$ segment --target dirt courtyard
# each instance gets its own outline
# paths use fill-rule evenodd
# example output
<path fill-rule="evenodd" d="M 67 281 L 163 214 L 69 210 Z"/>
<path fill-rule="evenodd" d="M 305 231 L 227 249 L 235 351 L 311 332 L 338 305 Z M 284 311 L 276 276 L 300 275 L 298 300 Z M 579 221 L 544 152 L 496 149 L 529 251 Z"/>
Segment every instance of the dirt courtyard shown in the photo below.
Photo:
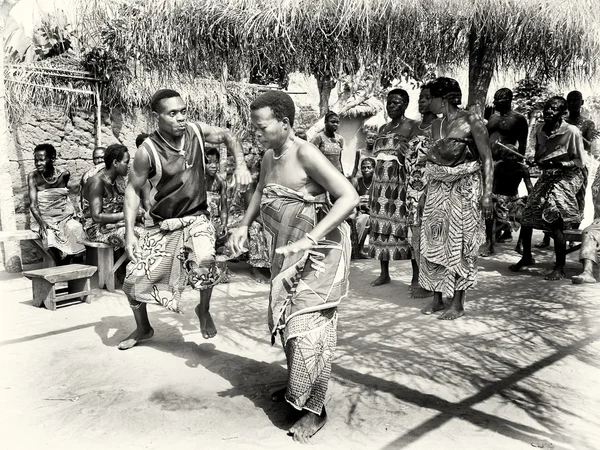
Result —
<path fill-rule="evenodd" d="M 374 289 L 368 284 L 378 273 L 378 261 L 352 261 L 350 296 L 339 309 L 338 347 L 328 397 L 329 422 L 314 438 L 311 448 L 370 449 L 591 449 L 600 447 L 600 285 L 574 286 L 569 281 L 545 282 L 542 274 L 551 268 L 552 252 L 536 250 L 538 265 L 520 274 L 511 274 L 506 267 L 518 258 L 509 244 L 500 246 L 501 255 L 480 261 L 479 287 L 468 294 L 467 316 L 451 323 L 418 313 L 427 300 L 411 300 L 407 293 L 410 271 L 410 262 L 391 263 L 393 283 Z M 286 433 L 294 418 L 289 405 L 271 402 L 269 393 L 285 384 L 285 358 L 279 343 L 271 347 L 266 321 L 268 288 L 253 281 L 242 264 L 231 265 L 235 275 L 229 283 L 216 287 L 211 308 L 219 333 L 213 340 L 203 340 L 193 311 L 198 295 L 189 289 L 185 291 L 182 316 L 152 306 L 147 309 L 156 333 L 153 339 L 125 352 L 115 347 L 133 328 L 134 321 L 123 292 L 94 291 L 92 304 L 75 304 L 52 311 L 31 306 L 31 283 L 19 274 L 0 273 L 2 305 L 0 341 L 1 448 L 9 450 L 41 448 L 62 449 L 267 449 L 300 448 Z M 581 267 L 572 254 L 567 268 L 569 276 Z"/>

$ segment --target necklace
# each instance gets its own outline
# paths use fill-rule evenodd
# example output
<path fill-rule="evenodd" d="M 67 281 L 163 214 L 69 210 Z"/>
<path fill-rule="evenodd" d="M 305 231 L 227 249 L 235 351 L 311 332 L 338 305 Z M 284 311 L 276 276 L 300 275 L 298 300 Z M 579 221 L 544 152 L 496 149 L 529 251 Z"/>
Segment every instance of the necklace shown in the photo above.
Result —
<path fill-rule="evenodd" d="M 278 160 L 285 156 L 292 147 L 292 144 L 296 141 L 295 136 L 292 140 L 292 142 L 287 149 L 283 151 L 280 155 L 275 155 L 275 150 L 273 153 L 273 158 L 276 160 Z"/>
<path fill-rule="evenodd" d="M 103 170 L 102 175 L 107 182 L 113 186 L 115 186 L 116 182 L 116 178 L 114 181 L 111 181 L 110 177 L 106 174 L 106 171 L 104 171 Z"/>
<path fill-rule="evenodd" d="M 363 186 L 367 189 L 365 190 L 369 190 L 372 185 L 373 181 L 373 178 L 371 178 L 371 181 L 369 185 L 367 186 L 364 180 L 364 177 L 362 180 Z"/>
<path fill-rule="evenodd" d="M 162 135 L 158 129 L 157 132 L 157 133 L 162 140 L 172 149 L 177 152 L 182 154 L 185 155 L 185 152 L 183 148 L 184 146 L 185 140 L 184 142 L 185 137 L 182 138 L 182 142 L 181 147 L 182 148 L 178 149 L 168 142 Z"/>
<path fill-rule="evenodd" d="M 48 184 L 52 184 L 56 182 L 56 170 L 53 169 L 53 173 L 51 177 L 49 178 L 53 181 L 50 181 L 45 177 L 43 173 L 40 174 L 45 182 Z"/>
<path fill-rule="evenodd" d="M 432 123 L 431 123 L 424 128 L 421 128 L 421 126 L 422 122 L 418 125 L 418 129 L 422 131 L 424 131 L 430 128 L 431 128 Z"/>

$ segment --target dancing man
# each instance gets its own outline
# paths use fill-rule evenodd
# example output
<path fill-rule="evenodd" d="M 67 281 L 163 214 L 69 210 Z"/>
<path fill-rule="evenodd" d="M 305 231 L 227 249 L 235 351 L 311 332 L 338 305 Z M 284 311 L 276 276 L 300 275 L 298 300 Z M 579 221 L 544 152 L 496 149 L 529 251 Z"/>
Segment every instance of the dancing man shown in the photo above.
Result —
<path fill-rule="evenodd" d="M 124 210 L 126 233 L 126 250 L 130 259 L 123 288 L 132 308 L 137 327 L 135 331 L 118 345 L 121 350 L 129 349 L 142 340 L 151 338 L 155 332 L 150 325 L 146 308 L 147 303 L 158 304 L 176 312 L 181 312 L 179 306 L 182 292 L 188 282 L 195 290 L 200 290 L 200 301 L 196 308 L 202 334 L 205 339 L 214 337 L 217 332 L 209 310 L 212 287 L 220 280 L 215 261 L 216 230 L 209 219 L 205 181 L 204 143 L 225 144 L 235 155 L 237 167 L 234 175 L 243 190 L 251 182 L 251 176 L 246 167 L 241 144 L 231 132 L 199 122 L 187 122 L 187 107 L 179 93 L 169 89 L 161 89 L 153 95 L 151 103 L 152 114 L 157 119 L 158 127 L 138 148 L 126 189 Z M 141 193 L 146 181 L 150 182 L 150 214 L 156 226 L 149 228 L 139 239 L 135 236 L 134 229 Z"/>

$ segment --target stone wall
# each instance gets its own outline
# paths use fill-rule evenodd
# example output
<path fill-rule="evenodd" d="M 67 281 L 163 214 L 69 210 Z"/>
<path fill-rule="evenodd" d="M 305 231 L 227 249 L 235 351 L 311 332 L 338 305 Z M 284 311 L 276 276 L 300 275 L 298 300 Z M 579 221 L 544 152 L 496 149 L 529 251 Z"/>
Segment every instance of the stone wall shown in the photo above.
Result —
<path fill-rule="evenodd" d="M 59 109 L 32 108 L 12 130 L 15 146 L 9 149 L 10 170 L 15 200 L 15 209 L 18 229 L 28 229 L 31 218 L 29 211 L 29 198 L 27 188 L 27 174 L 34 170 L 33 151 L 36 145 L 43 143 L 52 143 L 57 151 L 56 167 L 70 171 L 71 175 L 69 186 L 74 201 L 79 202 L 79 182 L 83 174 L 92 167 L 91 155 L 96 143 L 95 111 L 72 111 L 70 115 Z M 153 123 L 149 116 L 141 110 L 137 110 L 130 114 L 125 114 L 118 109 L 102 110 L 101 133 L 101 144 L 105 146 L 115 143 L 124 143 L 130 150 L 133 157 L 135 153 L 135 138 L 140 133 L 153 131 Z M 318 110 L 302 104 L 298 109 L 296 122 L 298 127 L 309 128 L 318 118 Z M 23 264 L 29 264 L 41 261 L 41 256 L 30 242 L 21 242 Z M 251 151 L 253 144 L 248 140 L 243 143 L 246 154 Z"/>

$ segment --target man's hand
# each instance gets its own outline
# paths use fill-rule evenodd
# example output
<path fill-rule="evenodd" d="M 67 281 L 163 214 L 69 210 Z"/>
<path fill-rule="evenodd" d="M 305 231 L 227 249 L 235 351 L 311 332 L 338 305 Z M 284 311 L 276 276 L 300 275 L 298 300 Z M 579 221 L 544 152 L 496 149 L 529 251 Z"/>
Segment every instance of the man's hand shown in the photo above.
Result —
<path fill-rule="evenodd" d="M 130 260 L 131 261 L 135 263 L 137 259 L 135 255 L 135 251 L 137 247 L 138 241 L 137 236 L 136 238 L 135 234 L 130 234 L 132 235 L 127 235 L 125 239 L 126 241 L 126 247 L 125 249 Z"/>
<path fill-rule="evenodd" d="M 227 246 L 234 257 L 239 255 L 248 251 L 247 245 L 248 237 L 248 226 L 238 226 L 232 234 L 231 234 L 227 244 Z"/>
<path fill-rule="evenodd" d="M 481 199 L 481 206 L 483 215 L 485 219 L 491 219 L 493 214 L 493 207 L 492 200 L 490 195 L 483 195 Z"/>
<path fill-rule="evenodd" d="M 240 167 L 236 169 L 234 174 L 235 180 L 240 192 L 245 192 L 250 184 L 252 183 L 252 177 L 250 171 L 245 167 Z"/>

